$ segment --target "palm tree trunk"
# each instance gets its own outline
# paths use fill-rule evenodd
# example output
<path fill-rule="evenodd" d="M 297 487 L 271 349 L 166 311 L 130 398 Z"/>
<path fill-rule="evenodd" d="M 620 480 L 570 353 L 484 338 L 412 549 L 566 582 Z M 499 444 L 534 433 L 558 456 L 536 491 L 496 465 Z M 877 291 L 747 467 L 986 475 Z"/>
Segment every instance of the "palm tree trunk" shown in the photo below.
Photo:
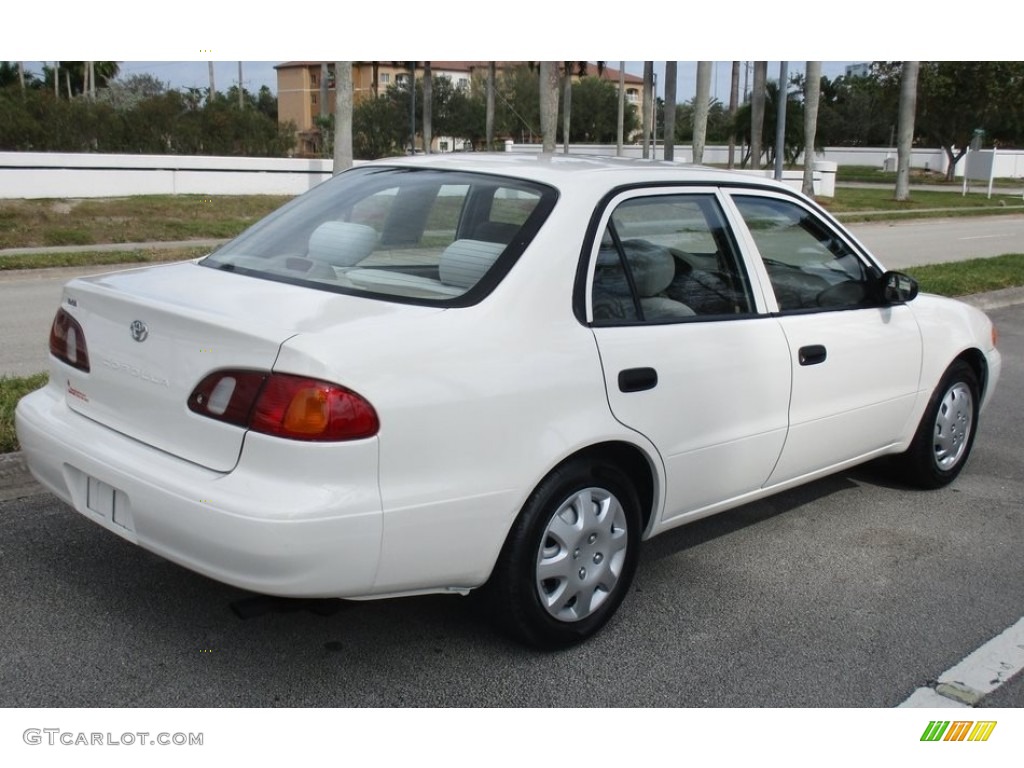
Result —
<path fill-rule="evenodd" d="M 495 92 L 496 84 L 496 63 L 490 60 L 488 67 L 486 97 L 486 125 L 485 130 L 487 151 L 493 151 L 494 147 Z"/>
<path fill-rule="evenodd" d="M 572 72 L 573 62 L 564 62 L 563 69 L 564 73 L 563 90 L 563 153 L 568 154 L 569 150 L 572 86 Z"/>
<path fill-rule="evenodd" d="M 750 152 L 751 166 L 756 169 L 761 167 L 762 137 L 765 107 L 765 89 L 767 78 L 767 61 L 757 61 L 754 65 L 754 73 L 751 97 L 751 129 Z"/>
<path fill-rule="evenodd" d="M 900 202 L 910 199 L 909 175 L 914 129 L 919 68 L 919 62 L 913 62 L 903 62 L 901 74 L 900 94 L 898 118 L 897 171 L 895 190 L 895 199 Z"/>
<path fill-rule="evenodd" d="M 59 80 L 60 62 L 55 60 L 54 65 L 54 71 L 53 75 L 54 83 L 54 94 L 56 99 L 59 99 Z"/>
<path fill-rule="evenodd" d="M 207 101 L 209 103 L 214 97 L 216 93 L 214 73 L 214 62 L 210 61 L 208 63 L 209 89 Z"/>
<path fill-rule="evenodd" d="M 352 126 L 353 106 L 352 61 L 335 62 L 335 93 L 336 97 L 335 114 L 334 160 L 333 172 L 335 175 L 353 166 Z"/>
<path fill-rule="evenodd" d="M 542 153 L 554 153 L 556 146 L 556 129 L 558 106 L 558 91 L 559 83 L 557 62 L 543 61 L 539 64 L 540 74 L 540 89 L 539 105 L 542 139 Z"/>
<path fill-rule="evenodd" d="M 736 133 L 736 116 L 738 111 L 739 99 L 739 85 L 740 61 L 733 61 L 732 65 L 729 108 L 730 122 L 729 146 L 727 167 L 732 170 L 735 165 Z"/>
<path fill-rule="evenodd" d="M 664 160 L 674 161 L 675 120 L 676 114 L 676 89 L 678 61 L 665 61 L 665 106 L 664 129 Z"/>
<path fill-rule="evenodd" d="M 643 150 L 642 155 L 643 159 L 651 159 L 651 141 L 653 94 L 653 61 L 645 61 L 644 64 L 642 109 L 643 146 Z"/>
<path fill-rule="evenodd" d="M 625 82 L 624 61 L 619 61 L 619 68 L 617 128 L 617 143 L 616 156 L 623 156 L 624 132 L 625 87 Z"/>
<path fill-rule="evenodd" d="M 708 116 L 710 105 L 710 91 L 712 67 L 712 61 L 698 61 L 697 72 L 697 90 L 695 99 L 693 135 L 692 143 L 693 157 L 693 163 L 698 164 L 703 163 L 703 155 L 706 142 Z"/>
<path fill-rule="evenodd" d="M 804 103 L 804 165 L 802 191 L 808 195 L 814 195 L 813 178 L 817 120 L 820 97 L 821 71 L 821 62 L 815 61 L 806 61 Z"/>
<path fill-rule="evenodd" d="M 425 60 L 424 65 L 423 90 L 423 131 L 424 153 L 431 154 L 432 134 L 432 78 L 431 63 Z"/>

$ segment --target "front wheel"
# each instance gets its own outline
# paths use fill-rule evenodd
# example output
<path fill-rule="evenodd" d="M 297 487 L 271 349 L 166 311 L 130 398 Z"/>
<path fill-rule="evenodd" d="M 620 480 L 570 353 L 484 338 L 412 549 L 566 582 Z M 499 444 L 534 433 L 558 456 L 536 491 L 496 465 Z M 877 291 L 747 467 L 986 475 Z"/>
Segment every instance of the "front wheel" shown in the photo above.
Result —
<path fill-rule="evenodd" d="M 629 480 L 613 465 L 574 460 L 554 471 L 536 488 L 510 531 L 488 589 L 490 607 L 498 620 L 517 638 L 538 647 L 563 647 L 583 640 L 597 632 L 612 617 L 629 588 L 636 566 L 640 537 L 640 506 L 636 492 Z"/>
<path fill-rule="evenodd" d="M 977 376 L 972 368 L 964 361 L 958 360 L 950 366 L 934 392 L 913 440 L 907 451 L 898 458 L 898 465 L 903 479 L 919 487 L 930 489 L 942 487 L 952 482 L 960 472 L 968 459 L 977 429 L 980 388 Z"/>

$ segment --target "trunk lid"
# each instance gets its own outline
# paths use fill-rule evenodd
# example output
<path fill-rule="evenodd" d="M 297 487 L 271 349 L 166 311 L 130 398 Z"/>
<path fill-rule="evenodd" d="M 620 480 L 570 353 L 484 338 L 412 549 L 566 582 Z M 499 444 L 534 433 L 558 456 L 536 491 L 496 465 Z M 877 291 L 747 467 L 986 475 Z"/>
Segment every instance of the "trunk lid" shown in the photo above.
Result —
<path fill-rule="evenodd" d="M 51 358 L 54 380 L 65 381 L 65 402 L 75 411 L 125 435 L 173 455 L 217 471 L 230 471 L 237 463 L 246 429 L 190 412 L 186 401 L 198 383 L 208 374 L 221 368 L 272 370 L 283 342 L 298 334 L 325 330 L 345 323 L 382 321 L 406 314 L 431 314 L 437 311 L 325 292 L 185 263 L 76 279 L 65 286 L 62 305 L 83 327 L 91 368 L 87 374 Z"/>

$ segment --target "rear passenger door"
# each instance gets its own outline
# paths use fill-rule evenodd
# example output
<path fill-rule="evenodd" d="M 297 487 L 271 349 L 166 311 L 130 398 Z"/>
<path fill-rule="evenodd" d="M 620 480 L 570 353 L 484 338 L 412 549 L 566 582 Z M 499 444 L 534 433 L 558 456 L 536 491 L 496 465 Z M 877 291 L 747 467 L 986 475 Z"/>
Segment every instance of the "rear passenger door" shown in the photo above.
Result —
<path fill-rule="evenodd" d="M 663 188 L 626 191 L 610 200 L 600 216 L 591 249 L 585 286 L 585 312 L 600 351 L 610 408 L 619 421 L 646 436 L 657 447 L 665 464 L 666 519 L 707 515 L 721 503 L 760 489 L 771 474 L 785 442 L 791 377 L 788 343 L 780 325 L 769 315 L 760 284 L 747 273 L 723 213 L 723 202 L 716 190 L 705 188 Z"/>

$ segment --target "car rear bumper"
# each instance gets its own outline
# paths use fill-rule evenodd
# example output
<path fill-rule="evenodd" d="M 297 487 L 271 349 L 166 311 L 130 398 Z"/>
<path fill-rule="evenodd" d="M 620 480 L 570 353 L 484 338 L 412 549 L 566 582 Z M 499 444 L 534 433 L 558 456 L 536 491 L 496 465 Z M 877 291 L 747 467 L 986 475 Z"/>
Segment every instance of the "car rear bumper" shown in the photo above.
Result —
<path fill-rule="evenodd" d="M 247 433 L 239 464 L 229 473 L 216 472 L 172 456 L 113 431 L 68 409 L 60 386 L 52 384 L 21 399 L 16 410 L 16 430 L 30 471 L 44 486 L 88 518 L 124 538 L 189 569 L 240 588 L 274 595 L 316 597 L 353 597 L 371 593 L 377 569 L 381 544 L 381 505 L 377 478 L 378 448 L 376 438 L 340 444 L 301 443 Z"/>

